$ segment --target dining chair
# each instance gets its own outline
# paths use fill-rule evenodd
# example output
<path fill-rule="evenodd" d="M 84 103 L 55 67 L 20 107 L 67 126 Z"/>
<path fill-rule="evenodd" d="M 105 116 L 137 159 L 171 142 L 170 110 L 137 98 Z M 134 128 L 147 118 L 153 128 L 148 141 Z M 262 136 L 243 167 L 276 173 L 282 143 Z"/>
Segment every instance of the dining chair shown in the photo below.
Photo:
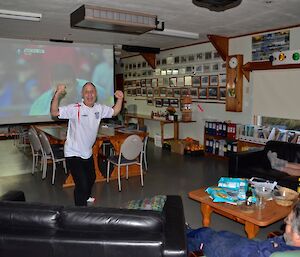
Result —
<path fill-rule="evenodd" d="M 44 155 L 43 148 L 40 141 L 37 133 L 35 129 L 34 128 L 30 128 L 28 131 L 28 137 L 30 144 L 33 159 L 32 160 L 32 174 L 34 174 L 35 168 L 36 167 L 39 160 L 39 157 L 41 157 L 41 168 L 42 170 L 43 157 Z"/>
<path fill-rule="evenodd" d="M 55 180 L 56 167 L 56 163 L 61 162 L 63 163 L 63 166 L 66 174 L 67 174 L 66 161 L 64 156 L 64 152 L 60 149 L 52 149 L 52 148 L 48 139 L 44 132 L 40 131 L 39 133 L 39 137 L 42 145 L 44 154 L 43 161 L 43 170 L 42 179 L 44 179 L 46 178 L 47 166 L 48 160 L 51 160 L 53 165 L 52 178 L 52 185 L 54 184 Z"/>
<path fill-rule="evenodd" d="M 129 165 L 133 165 L 135 164 L 140 166 L 140 173 L 141 183 L 142 187 L 144 185 L 143 178 L 143 172 L 142 163 L 143 157 L 142 153 L 143 147 L 143 143 L 140 137 L 136 135 L 129 135 L 124 141 L 121 146 L 119 155 L 117 155 L 111 156 L 107 158 L 108 163 L 107 166 L 107 184 L 109 181 L 109 175 L 110 177 L 109 171 L 110 163 L 118 167 L 118 188 L 120 192 L 121 190 L 121 173 L 120 175 L 121 166 L 126 166 L 126 179 L 128 179 L 128 167 Z"/>
<path fill-rule="evenodd" d="M 148 172 L 147 157 L 147 149 L 148 135 L 146 136 L 145 137 L 143 141 L 142 157 L 146 172 L 147 170 Z"/>

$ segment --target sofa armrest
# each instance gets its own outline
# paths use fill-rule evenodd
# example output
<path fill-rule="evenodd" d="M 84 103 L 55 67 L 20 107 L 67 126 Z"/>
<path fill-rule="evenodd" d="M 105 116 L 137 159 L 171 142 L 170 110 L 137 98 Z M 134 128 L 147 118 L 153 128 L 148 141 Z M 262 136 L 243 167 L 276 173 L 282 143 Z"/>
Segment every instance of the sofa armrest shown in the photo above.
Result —
<path fill-rule="evenodd" d="M 23 191 L 16 191 L 10 190 L 12 191 L 9 191 L 0 197 L 0 201 L 18 201 L 25 202 L 25 195 Z"/>
<path fill-rule="evenodd" d="M 181 197 L 173 195 L 168 195 L 163 211 L 165 216 L 165 242 L 163 256 L 168 257 L 187 257 L 187 244 L 186 240 L 185 221 L 183 206 Z"/>
<path fill-rule="evenodd" d="M 239 175 L 244 168 L 248 168 L 252 166 L 264 166 L 265 158 L 265 151 L 260 149 L 258 150 L 254 150 L 243 152 L 235 153 L 231 153 L 229 156 L 228 173 L 229 177 L 240 177 L 240 175 Z"/>
<path fill-rule="evenodd" d="M 297 250 L 293 251 L 289 251 L 277 252 L 273 253 L 270 257 L 299 257 L 300 255 L 300 249 L 299 251 Z"/>

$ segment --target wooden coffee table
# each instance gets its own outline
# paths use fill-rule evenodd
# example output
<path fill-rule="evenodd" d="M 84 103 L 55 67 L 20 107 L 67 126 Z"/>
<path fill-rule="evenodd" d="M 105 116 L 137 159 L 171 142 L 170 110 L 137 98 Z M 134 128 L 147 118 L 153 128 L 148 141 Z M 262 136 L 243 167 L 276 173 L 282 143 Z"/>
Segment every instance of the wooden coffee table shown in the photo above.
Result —
<path fill-rule="evenodd" d="M 245 231 L 247 235 L 250 239 L 254 238 L 257 234 L 260 227 L 264 227 L 276 222 L 286 217 L 291 211 L 291 207 L 285 207 L 277 205 L 273 200 L 266 202 L 265 208 L 259 210 L 256 206 L 246 207 L 238 206 L 225 203 L 214 203 L 207 193 L 205 191 L 206 187 L 189 192 L 189 197 L 194 200 L 200 202 L 200 208 L 202 215 L 202 225 L 207 228 L 210 224 L 211 218 L 211 213 L 214 212 L 231 219 L 235 221 L 245 225 Z"/>

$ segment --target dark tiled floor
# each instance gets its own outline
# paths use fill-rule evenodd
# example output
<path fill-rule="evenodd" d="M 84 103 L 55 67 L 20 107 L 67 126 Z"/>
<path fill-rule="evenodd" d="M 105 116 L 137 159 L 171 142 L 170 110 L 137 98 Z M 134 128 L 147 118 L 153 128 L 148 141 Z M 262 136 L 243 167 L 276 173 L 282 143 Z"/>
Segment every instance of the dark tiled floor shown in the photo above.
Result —
<path fill-rule="evenodd" d="M 189 157 L 171 153 L 154 146 L 151 141 L 148 145 L 148 157 L 149 169 L 145 177 L 145 184 L 142 189 L 139 177 L 130 177 L 128 181 L 122 179 L 122 192 L 118 192 L 116 180 L 109 183 L 104 182 L 95 184 L 93 190 L 93 194 L 96 198 L 96 206 L 104 206 L 115 207 L 124 206 L 127 201 L 134 199 L 140 199 L 146 197 L 150 197 L 157 194 L 178 194 L 182 196 L 186 220 L 194 228 L 201 226 L 201 215 L 198 203 L 188 198 L 187 193 L 202 186 L 215 184 L 221 176 L 227 176 L 227 162 L 223 160 L 217 160 L 212 158 L 196 157 Z M 23 190 L 26 195 L 27 201 L 69 205 L 73 205 L 73 188 L 61 188 L 65 177 L 62 167 L 58 167 L 55 185 L 51 185 L 50 181 L 51 175 L 51 166 L 48 167 L 49 171 L 46 179 L 41 181 L 41 172 L 11 176 L 3 176 L 10 173 L 15 174 L 21 169 L 22 173 L 31 171 L 31 155 L 29 151 L 25 153 L 16 148 L 11 140 L 0 141 L 1 162 L 0 167 L 1 174 L 0 181 L 0 194 L 13 189 Z M 211 226 L 217 230 L 229 230 L 244 235 L 243 226 L 226 218 L 221 217 L 213 214 Z M 263 239 L 269 231 L 278 230 L 281 223 L 279 222 L 275 224 L 260 230 L 258 237 Z"/>

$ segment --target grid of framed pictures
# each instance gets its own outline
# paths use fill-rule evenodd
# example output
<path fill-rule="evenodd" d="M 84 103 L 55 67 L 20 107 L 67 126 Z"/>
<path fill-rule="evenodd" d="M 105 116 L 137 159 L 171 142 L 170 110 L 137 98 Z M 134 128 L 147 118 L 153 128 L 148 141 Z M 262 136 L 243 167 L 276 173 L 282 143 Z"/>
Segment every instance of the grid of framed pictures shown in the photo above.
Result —
<path fill-rule="evenodd" d="M 226 98 L 226 74 L 220 74 L 216 75 L 211 75 L 193 76 L 171 77 L 168 79 L 164 78 L 162 81 L 158 78 L 139 80 L 129 81 L 125 81 L 124 86 L 126 94 L 133 97 L 137 96 L 141 96 L 147 98 L 147 102 L 149 98 L 154 98 L 167 99 L 166 101 L 162 101 L 161 104 L 154 102 L 156 107 L 162 106 L 162 107 L 166 106 L 170 99 L 175 98 L 180 98 L 189 95 L 194 99 L 200 99 L 217 100 L 221 102 L 224 102 Z M 162 86 L 158 86 L 158 82 Z"/>
<path fill-rule="evenodd" d="M 212 51 L 208 51 L 197 53 L 186 54 L 178 56 L 171 56 L 160 58 L 156 60 L 156 69 L 152 70 L 150 66 L 144 61 L 140 61 L 131 63 L 123 63 L 123 68 L 124 79 L 138 79 L 142 77 L 151 76 L 163 76 L 176 75 L 180 74 L 182 75 L 186 74 L 189 75 L 201 73 L 207 73 L 225 71 L 226 69 L 226 63 L 222 61 L 218 52 L 214 50 L 210 50 Z M 177 66 L 180 65 L 181 67 Z"/>
<path fill-rule="evenodd" d="M 142 61 L 123 63 L 124 85 L 125 92 L 127 96 L 133 97 L 137 96 L 144 97 L 148 104 L 158 107 L 172 106 L 177 107 L 182 96 L 190 95 L 193 99 L 208 100 L 214 100 L 224 102 L 226 97 L 226 63 L 222 61 L 217 51 L 213 50 L 207 51 L 157 58 L 156 63 L 156 69 L 152 69 L 145 61 Z"/>

